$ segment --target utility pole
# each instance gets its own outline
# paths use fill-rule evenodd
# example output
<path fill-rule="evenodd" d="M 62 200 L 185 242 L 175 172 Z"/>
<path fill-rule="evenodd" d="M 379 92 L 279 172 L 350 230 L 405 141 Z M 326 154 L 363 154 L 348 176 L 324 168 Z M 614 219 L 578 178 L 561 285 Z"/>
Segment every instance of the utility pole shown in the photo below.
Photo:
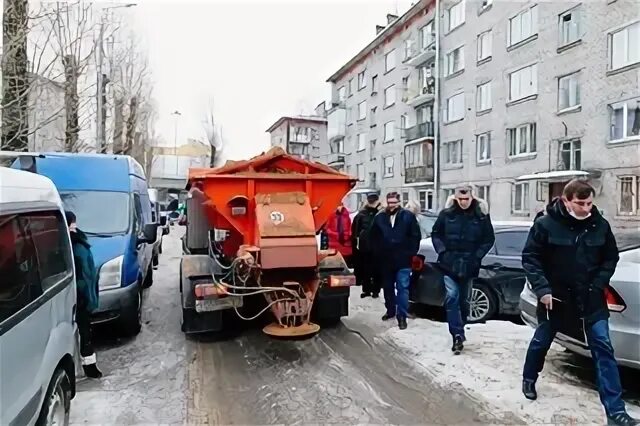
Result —
<path fill-rule="evenodd" d="M 176 118 L 175 117 L 174 136 L 174 153 L 176 168 L 175 167 L 176 178 L 178 175 L 178 154 L 177 147 L 178 125 L 178 117 L 182 115 L 178 110 L 177 110 L 172 113 Z"/>

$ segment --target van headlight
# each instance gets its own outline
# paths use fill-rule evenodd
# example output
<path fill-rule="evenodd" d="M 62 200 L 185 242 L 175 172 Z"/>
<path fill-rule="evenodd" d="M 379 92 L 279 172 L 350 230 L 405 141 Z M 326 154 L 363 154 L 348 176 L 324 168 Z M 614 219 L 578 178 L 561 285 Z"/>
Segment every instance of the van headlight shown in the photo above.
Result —
<path fill-rule="evenodd" d="M 98 286 L 100 291 L 105 290 L 117 288 L 121 287 L 122 265 L 124 256 L 119 256 L 103 264 L 99 271 L 99 279 Z"/>

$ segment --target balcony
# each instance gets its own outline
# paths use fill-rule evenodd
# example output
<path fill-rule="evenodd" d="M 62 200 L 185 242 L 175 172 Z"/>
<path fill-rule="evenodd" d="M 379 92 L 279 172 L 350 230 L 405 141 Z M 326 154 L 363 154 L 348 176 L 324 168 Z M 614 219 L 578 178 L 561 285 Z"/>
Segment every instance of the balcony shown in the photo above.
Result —
<path fill-rule="evenodd" d="M 423 48 L 417 48 L 409 53 L 409 57 L 405 62 L 407 65 L 417 67 L 434 58 L 436 53 L 435 41 Z"/>
<path fill-rule="evenodd" d="M 406 140 L 408 142 L 419 139 L 426 138 L 434 138 L 434 122 L 426 122 L 414 126 L 405 130 Z"/>
<path fill-rule="evenodd" d="M 433 102 L 435 98 L 435 85 L 429 86 L 424 85 L 414 90 L 409 90 L 406 95 L 406 99 L 405 103 L 410 106 L 415 107 L 429 102 Z"/>
<path fill-rule="evenodd" d="M 344 153 L 332 153 L 328 155 L 327 162 L 328 165 L 334 167 L 332 166 L 344 165 L 346 157 Z"/>
<path fill-rule="evenodd" d="M 434 181 L 434 168 L 430 166 L 417 166 L 413 167 L 409 167 L 405 168 L 405 183 L 408 184 L 425 182 L 425 183 Z"/>
<path fill-rule="evenodd" d="M 344 138 L 346 135 L 346 110 L 342 109 L 339 109 L 329 112 L 327 119 L 327 137 L 330 142 L 340 139 Z"/>

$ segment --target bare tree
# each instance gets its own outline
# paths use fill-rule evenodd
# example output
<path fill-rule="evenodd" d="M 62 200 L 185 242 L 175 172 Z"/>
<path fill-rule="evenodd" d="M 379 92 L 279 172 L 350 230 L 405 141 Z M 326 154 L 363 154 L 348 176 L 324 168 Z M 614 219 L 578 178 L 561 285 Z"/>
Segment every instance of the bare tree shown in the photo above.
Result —
<path fill-rule="evenodd" d="M 222 128 L 216 120 L 214 110 L 214 99 L 211 97 L 206 113 L 204 123 L 204 128 L 206 136 L 211 148 L 210 161 L 210 167 L 216 167 L 222 164 L 222 154 L 224 146 L 224 141 L 222 132 Z"/>

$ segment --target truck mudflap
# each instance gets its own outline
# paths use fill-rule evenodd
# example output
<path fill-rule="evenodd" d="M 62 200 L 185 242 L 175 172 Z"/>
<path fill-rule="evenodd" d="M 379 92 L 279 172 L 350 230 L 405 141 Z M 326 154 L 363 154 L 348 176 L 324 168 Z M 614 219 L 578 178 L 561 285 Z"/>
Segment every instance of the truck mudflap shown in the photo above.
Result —
<path fill-rule="evenodd" d="M 349 300 L 351 287 L 355 285 L 355 277 L 351 272 L 346 262 L 340 253 L 332 255 L 322 256 L 318 266 L 321 284 L 317 292 L 312 313 L 312 319 L 318 321 L 337 321 L 342 317 L 348 316 L 349 312 Z"/>

